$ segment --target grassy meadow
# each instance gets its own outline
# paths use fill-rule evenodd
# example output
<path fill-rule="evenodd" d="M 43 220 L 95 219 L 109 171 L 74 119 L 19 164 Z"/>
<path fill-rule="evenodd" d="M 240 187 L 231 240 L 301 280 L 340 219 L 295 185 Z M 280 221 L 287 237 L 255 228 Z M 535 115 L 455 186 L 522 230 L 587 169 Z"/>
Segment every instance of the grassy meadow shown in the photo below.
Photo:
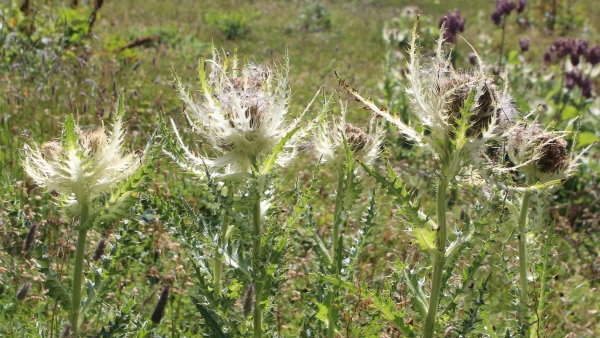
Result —
<path fill-rule="evenodd" d="M 241 0 L 21 1 L 3 0 L 0 9 L 0 337 L 406 337 L 600 337 L 600 187 L 600 127 L 599 75 L 600 9 L 592 0 L 528 0 L 523 10 L 500 13 L 497 26 L 490 17 L 502 2 L 487 1 L 297 0 Z M 446 24 L 458 24 L 455 9 L 465 21 L 454 43 L 438 43 L 440 18 L 449 14 Z M 81 180 L 100 176 L 94 188 L 78 192 L 79 181 L 57 181 L 61 175 L 80 175 L 74 170 L 56 167 L 69 162 L 86 174 Z M 244 129 L 242 141 L 209 130 L 209 109 L 218 111 L 224 131 Z M 277 125 L 267 146 L 259 151 L 253 146 L 267 123 Z M 410 65 L 411 53 L 418 44 L 421 64 L 443 62 L 442 70 Z M 491 131 L 498 111 L 510 112 L 510 126 Z M 288 115 L 270 123 L 266 114 L 281 103 Z M 238 94 L 265 104 L 237 107 Z M 493 116 L 477 117 L 487 97 Z M 123 120 L 122 144 L 111 140 Z M 410 40 L 418 12 L 418 40 Z M 210 164 L 214 158 L 230 161 L 224 166 Z M 198 105 L 185 101 L 187 91 Z M 48 167 L 36 171 L 35 166 L 47 162 Z M 285 78 L 289 56 L 289 81 Z"/>

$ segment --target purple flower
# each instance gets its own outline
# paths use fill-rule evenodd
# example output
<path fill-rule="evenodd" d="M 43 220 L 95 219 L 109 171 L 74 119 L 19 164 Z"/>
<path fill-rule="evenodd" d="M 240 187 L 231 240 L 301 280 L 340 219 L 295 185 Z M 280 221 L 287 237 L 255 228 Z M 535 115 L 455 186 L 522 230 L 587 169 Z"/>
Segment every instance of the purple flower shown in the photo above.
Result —
<path fill-rule="evenodd" d="M 590 78 L 585 78 L 581 79 L 579 86 L 581 88 L 582 94 L 585 98 L 590 98 L 594 95 L 592 94 L 593 90 L 593 83 Z"/>
<path fill-rule="evenodd" d="M 528 38 L 520 38 L 519 40 L 519 44 L 522 52 L 525 52 L 529 50 L 530 44 L 530 39 Z"/>
<path fill-rule="evenodd" d="M 469 53 L 468 57 L 469 61 L 470 64 L 472 65 L 476 65 L 477 63 L 477 56 L 473 53 Z"/>
<path fill-rule="evenodd" d="M 519 13 L 519 14 L 523 12 L 525 8 L 526 4 L 526 0 L 519 0 L 518 3 L 516 10 L 517 8 L 517 13 Z"/>
<path fill-rule="evenodd" d="M 508 16 L 513 10 L 517 9 L 517 12 L 521 7 L 521 12 L 524 8 L 525 4 L 525 0 L 520 0 L 518 6 L 514 1 L 500 0 L 496 0 L 496 7 L 491 15 L 491 19 L 497 26 L 501 24 L 503 16 Z"/>
<path fill-rule="evenodd" d="M 586 61 L 590 63 L 593 67 L 594 66 L 599 63 L 600 63 L 600 46 L 596 45 L 587 50 L 585 54 Z"/>
<path fill-rule="evenodd" d="M 444 39 L 449 43 L 454 44 L 456 41 L 456 36 L 459 32 L 463 32 L 465 28 L 466 19 L 460 18 L 460 10 L 455 10 L 454 14 L 453 12 L 448 12 L 446 16 L 441 18 L 439 22 L 439 28 L 441 28 L 443 24 L 445 28 L 444 35 Z"/>
<path fill-rule="evenodd" d="M 551 58 L 552 58 L 551 54 L 551 50 L 547 50 L 543 55 L 544 62 L 547 63 L 551 62 Z"/>

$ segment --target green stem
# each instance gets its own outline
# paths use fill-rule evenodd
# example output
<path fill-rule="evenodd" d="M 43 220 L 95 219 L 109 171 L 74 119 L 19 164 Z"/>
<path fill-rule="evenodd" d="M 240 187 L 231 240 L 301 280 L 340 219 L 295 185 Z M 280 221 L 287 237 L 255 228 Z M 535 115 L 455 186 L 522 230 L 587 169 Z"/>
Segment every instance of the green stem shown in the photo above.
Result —
<path fill-rule="evenodd" d="M 227 239 L 227 233 L 229 225 L 229 216 L 225 214 L 222 221 L 221 226 L 221 231 L 217 248 L 215 250 L 214 266 L 213 273 L 215 298 L 220 298 L 222 291 L 221 285 L 222 267 L 222 254 L 220 250 L 221 248 L 222 250 Z"/>
<path fill-rule="evenodd" d="M 260 199 L 260 195 L 257 195 L 253 211 L 254 241 L 253 248 L 253 259 L 255 263 L 254 266 L 258 267 L 259 263 L 261 247 L 262 225 L 261 212 Z M 254 338 L 258 338 L 262 337 L 262 315 L 260 306 L 260 302 L 262 290 L 260 283 L 255 283 L 255 298 L 253 319 L 254 321 Z"/>
<path fill-rule="evenodd" d="M 342 268 L 338 265 L 338 257 L 340 256 L 342 248 L 340 245 L 340 228 L 342 221 L 341 213 L 342 211 L 342 204 L 344 197 L 344 171 L 340 169 L 338 178 L 334 214 L 332 240 L 332 267 L 336 276 L 338 276 Z M 332 295 L 331 299 L 326 304 L 328 307 L 328 329 L 327 338 L 333 338 L 335 335 L 337 316 L 336 309 L 333 305 L 333 299 L 336 295 Z"/>
<path fill-rule="evenodd" d="M 341 169 L 338 178 L 336 197 L 334 213 L 333 228 L 332 241 L 333 267 L 336 274 L 338 274 L 341 268 L 337 264 L 338 250 L 340 250 L 339 246 L 340 232 L 340 228 L 342 221 L 341 212 L 342 206 L 342 202 L 344 198 L 343 188 L 344 186 L 344 173 Z"/>
<path fill-rule="evenodd" d="M 441 281 L 444 269 L 446 249 L 446 241 L 447 237 L 446 230 L 446 195 L 449 181 L 448 177 L 442 176 L 439 183 L 437 193 L 437 213 L 438 227 L 436 237 L 436 241 L 437 251 L 434 257 L 433 276 L 431 287 L 431 293 L 429 301 L 429 306 L 423 329 L 423 337 L 428 338 L 433 337 L 439 303 L 441 288 Z"/>
<path fill-rule="evenodd" d="M 521 317 L 525 318 L 527 314 L 528 293 L 527 292 L 527 261 L 526 238 L 526 233 L 527 219 L 531 193 L 526 191 L 523 196 L 519 219 L 519 259 L 520 285 L 521 300 L 519 308 Z"/>
<path fill-rule="evenodd" d="M 77 239 L 76 255 L 73 279 L 72 302 L 72 307 L 70 317 L 71 328 L 74 337 L 77 337 L 78 331 L 78 327 L 81 302 L 83 271 L 83 266 L 87 232 L 87 225 L 89 209 L 88 205 L 84 202 L 82 206 L 82 212 L 80 216 L 80 227 Z"/>

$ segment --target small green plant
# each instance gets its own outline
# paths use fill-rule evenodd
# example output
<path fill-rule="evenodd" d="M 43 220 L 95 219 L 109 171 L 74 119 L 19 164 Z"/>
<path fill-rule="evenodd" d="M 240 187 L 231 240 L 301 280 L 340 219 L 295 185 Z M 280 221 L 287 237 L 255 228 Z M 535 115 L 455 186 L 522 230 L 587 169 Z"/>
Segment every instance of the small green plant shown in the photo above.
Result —
<path fill-rule="evenodd" d="M 258 16 L 257 12 L 240 9 L 236 11 L 224 12 L 220 10 L 214 10 L 208 11 L 205 15 L 205 19 L 208 24 L 216 28 L 229 40 L 243 39 L 251 32 L 251 22 Z"/>
<path fill-rule="evenodd" d="M 309 5 L 300 16 L 301 28 L 302 30 L 310 32 L 317 32 L 330 31 L 332 24 L 332 14 L 329 8 L 324 5 L 320 3 L 314 3 Z"/>

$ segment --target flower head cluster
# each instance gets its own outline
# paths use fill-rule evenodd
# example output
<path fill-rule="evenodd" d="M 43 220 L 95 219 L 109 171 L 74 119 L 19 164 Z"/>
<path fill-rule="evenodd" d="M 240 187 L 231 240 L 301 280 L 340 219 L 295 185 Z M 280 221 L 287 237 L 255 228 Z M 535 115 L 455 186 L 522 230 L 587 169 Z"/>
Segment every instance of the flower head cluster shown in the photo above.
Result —
<path fill-rule="evenodd" d="M 338 169 L 344 162 L 346 158 L 345 140 L 349 150 L 353 152 L 353 157 L 365 164 L 370 164 L 377 156 L 384 134 L 384 129 L 375 116 L 372 117 L 366 130 L 357 127 L 352 124 L 345 121 L 345 113 L 346 109 L 343 107 L 341 116 L 337 117 L 329 117 L 328 109 L 324 109 L 319 118 L 317 129 L 314 138 L 314 148 L 317 154 L 325 162 Z"/>
<path fill-rule="evenodd" d="M 548 49 L 544 54 L 544 61 L 547 63 L 551 62 L 554 53 L 559 60 L 569 56 L 570 63 L 574 67 L 580 66 L 580 58 L 584 57 L 587 62 L 593 67 L 600 62 L 600 46 L 588 47 L 588 42 L 584 40 L 578 39 L 571 40 L 570 38 L 564 39 L 559 37 Z M 589 98 L 593 97 L 593 82 L 590 77 L 583 76 L 581 71 L 577 69 L 572 69 L 564 73 L 565 79 L 565 86 L 568 90 L 572 90 L 576 86 L 580 88 L 584 97 Z"/>
<path fill-rule="evenodd" d="M 37 144 L 25 145 L 25 158 L 23 162 L 23 166 L 26 172 L 39 186 L 43 187 L 49 192 L 55 191 L 60 195 L 61 201 L 69 214 L 79 214 L 82 210 L 82 205 L 87 204 L 103 194 L 108 192 L 137 171 L 140 164 L 138 158 L 132 153 L 124 155 L 121 148 L 124 137 L 122 100 L 120 100 L 119 108 L 114 120 L 112 131 L 108 132 L 103 126 L 93 130 L 82 130 L 74 121 L 73 116 L 68 116 L 64 126 L 63 137 L 59 140 L 46 142 L 39 148 Z"/>
<path fill-rule="evenodd" d="M 572 157 L 569 150 L 567 141 L 564 139 L 565 133 L 559 133 L 541 129 L 536 123 L 528 124 L 521 121 L 508 130 L 506 134 L 508 141 L 507 146 L 508 154 L 512 162 L 526 174 L 531 178 L 544 183 L 556 180 L 562 180 L 571 176 L 574 171 L 578 166 L 577 159 Z"/>
<path fill-rule="evenodd" d="M 477 56 L 478 65 L 473 73 L 460 72 L 454 69 L 450 61 L 445 55 L 440 40 L 436 54 L 430 63 L 422 64 L 416 41 L 411 44 L 407 92 L 413 104 L 413 109 L 423 126 L 431 130 L 435 139 L 443 140 L 448 136 L 455 134 L 458 123 L 462 120 L 467 124 L 466 134 L 475 146 L 481 145 L 481 141 L 485 141 L 500 135 L 514 116 L 514 109 L 510 97 L 503 91 L 497 88 L 493 80 L 486 72 L 485 66 Z M 467 106 L 470 97 L 473 101 L 471 105 Z M 435 147 L 434 142 L 427 142 Z M 438 154 L 443 150 L 439 149 Z"/>
<path fill-rule="evenodd" d="M 479 57 L 474 53 L 478 65 L 473 72 L 467 73 L 455 70 L 444 50 L 443 38 L 444 30 L 441 30 L 435 55 L 430 62 L 423 62 L 419 50 L 417 39 L 417 21 L 412 31 L 412 38 L 409 51 L 406 92 L 412 104 L 412 110 L 419 123 L 421 128 L 414 128 L 404 123 L 399 117 L 389 114 L 385 108 L 380 108 L 371 101 L 362 97 L 354 89 L 342 82 L 342 85 L 376 115 L 385 118 L 398 128 L 404 137 L 420 146 L 430 149 L 443 161 L 453 161 L 444 164 L 448 174 L 456 173 L 461 168 L 465 154 L 474 155 L 471 151 L 478 149 L 488 141 L 500 138 L 504 132 L 512 123 L 516 112 L 506 87 L 502 90 L 497 87 L 491 77 L 486 73 L 487 69 Z M 452 158 L 448 159 L 449 152 L 453 152 Z"/>
<path fill-rule="evenodd" d="M 199 70 L 202 96 L 197 102 L 188 94 L 178 77 L 175 77 L 175 84 L 180 97 L 185 104 L 185 114 L 192 130 L 209 144 L 208 156 L 200 156 L 192 153 L 182 140 L 173 120 L 172 124 L 178 141 L 185 154 L 185 159 L 178 159 L 170 153 L 182 167 L 202 175 L 205 166 L 222 171 L 216 174 L 229 174 L 250 173 L 263 157 L 269 155 L 275 146 L 289 133 L 295 131 L 299 119 L 292 121 L 286 120 L 290 94 L 288 83 L 289 63 L 287 59 L 283 69 L 272 70 L 266 67 L 246 63 L 240 67 L 236 55 L 232 58 L 226 57 L 222 61 L 218 52 L 213 50 L 213 59 L 208 61 L 211 66 L 210 72 L 206 74 L 202 61 Z M 281 166 L 294 157 L 300 138 L 293 136 L 285 145 L 284 150 L 276 160 Z"/>
<path fill-rule="evenodd" d="M 592 80 L 588 77 L 583 76 L 581 72 L 576 69 L 570 70 L 572 71 L 565 72 L 565 86 L 568 90 L 572 90 L 576 85 L 581 89 L 582 95 L 586 98 L 591 98 L 593 95 L 593 88 L 594 88 Z"/>
<path fill-rule="evenodd" d="M 449 12 L 445 16 L 441 18 L 438 24 L 439 28 L 445 27 L 444 35 L 443 36 L 446 42 L 452 44 L 456 44 L 456 36 L 459 32 L 463 32 L 465 28 L 466 19 L 461 18 L 459 9 L 454 12 L 455 13 Z"/>
<path fill-rule="evenodd" d="M 520 0 L 516 3 L 511 0 L 496 0 L 496 5 L 495 9 L 491 15 L 491 19 L 498 27 L 502 22 L 502 18 L 508 16 L 515 9 L 519 14 L 523 12 L 525 8 L 526 4 L 526 0 Z"/>

